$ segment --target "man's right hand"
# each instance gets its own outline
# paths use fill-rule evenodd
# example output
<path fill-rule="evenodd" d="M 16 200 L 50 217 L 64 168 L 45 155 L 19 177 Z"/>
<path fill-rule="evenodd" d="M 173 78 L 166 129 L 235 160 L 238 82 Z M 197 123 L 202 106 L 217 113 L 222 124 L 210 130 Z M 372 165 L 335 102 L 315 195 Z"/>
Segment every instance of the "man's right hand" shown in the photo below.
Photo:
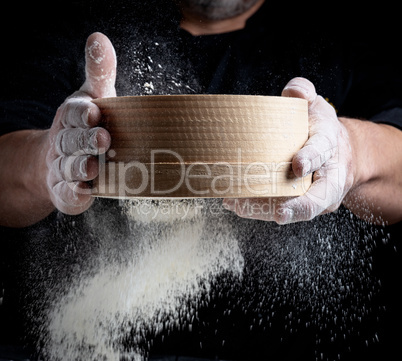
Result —
<path fill-rule="evenodd" d="M 101 118 L 100 110 L 91 100 L 96 98 L 116 96 L 115 86 L 116 70 L 116 58 L 113 46 L 108 38 L 100 33 L 94 33 L 88 37 L 85 50 L 86 62 L 86 81 L 79 90 L 65 100 L 58 110 L 48 133 L 48 138 L 45 146 L 47 171 L 47 187 L 49 191 L 51 201 L 57 209 L 66 214 L 78 214 L 83 212 L 91 206 L 93 200 L 88 182 L 97 177 L 99 170 L 97 155 L 105 153 L 110 146 L 110 136 L 107 130 L 98 126 Z"/>

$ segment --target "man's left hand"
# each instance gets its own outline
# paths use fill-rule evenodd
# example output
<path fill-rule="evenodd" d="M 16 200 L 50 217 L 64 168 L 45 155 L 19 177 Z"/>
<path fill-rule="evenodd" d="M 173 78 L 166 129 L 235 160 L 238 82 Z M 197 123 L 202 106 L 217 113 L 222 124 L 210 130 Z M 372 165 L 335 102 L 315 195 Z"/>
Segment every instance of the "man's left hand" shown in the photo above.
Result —
<path fill-rule="evenodd" d="M 334 109 L 323 97 L 317 95 L 314 85 L 305 78 L 294 78 L 286 85 L 281 96 L 301 98 L 308 100 L 309 130 L 309 138 L 301 150 L 296 153 L 292 161 L 292 168 L 296 177 L 304 177 L 313 172 L 313 183 L 303 196 L 288 198 L 275 198 L 274 207 L 263 207 L 268 198 L 224 199 L 223 206 L 227 209 L 232 210 L 241 217 L 272 221 L 283 224 L 310 220 L 321 214 L 335 211 L 340 205 L 342 201 L 354 183 L 353 166 L 353 154 L 347 130 L 338 118 Z"/>

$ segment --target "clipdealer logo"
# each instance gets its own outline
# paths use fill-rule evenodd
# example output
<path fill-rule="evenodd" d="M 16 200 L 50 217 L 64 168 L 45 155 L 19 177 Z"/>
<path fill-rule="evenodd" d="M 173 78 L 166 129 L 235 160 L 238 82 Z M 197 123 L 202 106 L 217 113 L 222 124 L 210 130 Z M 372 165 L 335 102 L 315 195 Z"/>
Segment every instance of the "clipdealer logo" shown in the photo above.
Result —
<path fill-rule="evenodd" d="M 279 177 L 286 173 L 291 180 L 292 176 L 290 162 L 255 162 L 249 163 L 243 162 L 240 147 L 237 151 L 237 158 L 235 162 L 217 162 L 213 163 L 199 162 L 186 162 L 180 154 L 169 149 L 159 149 L 151 150 L 148 163 L 135 160 L 128 162 L 118 161 L 115 150 L 110 150 L 105 154 L 99 156 L 100 171 L 94 192 L 100 195 L 105 194 L 115 194 L 120 197 L 148 195 L 155 197 L 174 196 L 177 191 L 184 189 L 193 197 L 224 197 L 228 195 L 241 195 L 245 189 L 250 196 L 259 196 L 270 195 L 275 196 L 278 192 Z M 168 157 L 169 162 L 165 162 Z"/>

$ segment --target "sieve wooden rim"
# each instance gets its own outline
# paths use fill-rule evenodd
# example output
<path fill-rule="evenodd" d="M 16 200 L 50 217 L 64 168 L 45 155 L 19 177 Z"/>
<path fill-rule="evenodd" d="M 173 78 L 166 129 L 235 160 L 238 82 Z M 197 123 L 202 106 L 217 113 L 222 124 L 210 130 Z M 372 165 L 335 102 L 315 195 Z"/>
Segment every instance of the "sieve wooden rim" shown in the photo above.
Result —
<path fill-rule="evenodd" d="M 304 99 L 253 95 L 152 95 L 93 99 L 102 112 L 102 125 L 111 133 L 112 143 L 106 157 L 100 157 L 100 175 L 94 182 L 95 196 L 120 198 L 129 197 L 185 198 L 200 197 L 254 197 L 297 196 L 303 194 L 311 184 L 311 176 L 297 180 L 291 171 L 291 161 L 294 155 L 304 144 L 308 137 L 308 120 L 307 103 Z M 183 171 L 185 175 L 184 183 L 177 187 L 170 186 L 182 179 Z M 149 184 L 145 185 L 144 178 L 147 173 Z M 190 168 L 194 173 L 186 172 Z"/>

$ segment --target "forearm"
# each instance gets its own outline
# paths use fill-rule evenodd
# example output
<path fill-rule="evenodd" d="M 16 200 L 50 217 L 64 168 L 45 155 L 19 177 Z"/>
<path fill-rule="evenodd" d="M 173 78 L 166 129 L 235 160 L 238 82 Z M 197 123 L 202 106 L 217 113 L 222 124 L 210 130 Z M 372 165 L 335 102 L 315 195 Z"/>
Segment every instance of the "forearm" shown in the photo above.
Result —
<path fill-rule="evenodd" d="M 383 221 L 389 224 L 395 223 L 402 220 L 402 132 L 396 128 L 391 126 L 353 119 L 341 118 L 340 121 L 344 124 L 348 131 L 354 159 L 354 184 L 342 203 L 354 213 L 365 220 L 377 223 Z"/>
<path fill-rule="evenodd" d="M 54 208 L 53 204 L 50 199 L 46 181 L 46 151 L 44 145 L 47 140 L 47 131 L 29 130 L 23 130 L 10 133 L 0 137 L 0 185 L 1 189 L 0 196 L 0 225 L 12 227 L 23 227 L 31 225 L 41 220 L 51 213 Z"/>

